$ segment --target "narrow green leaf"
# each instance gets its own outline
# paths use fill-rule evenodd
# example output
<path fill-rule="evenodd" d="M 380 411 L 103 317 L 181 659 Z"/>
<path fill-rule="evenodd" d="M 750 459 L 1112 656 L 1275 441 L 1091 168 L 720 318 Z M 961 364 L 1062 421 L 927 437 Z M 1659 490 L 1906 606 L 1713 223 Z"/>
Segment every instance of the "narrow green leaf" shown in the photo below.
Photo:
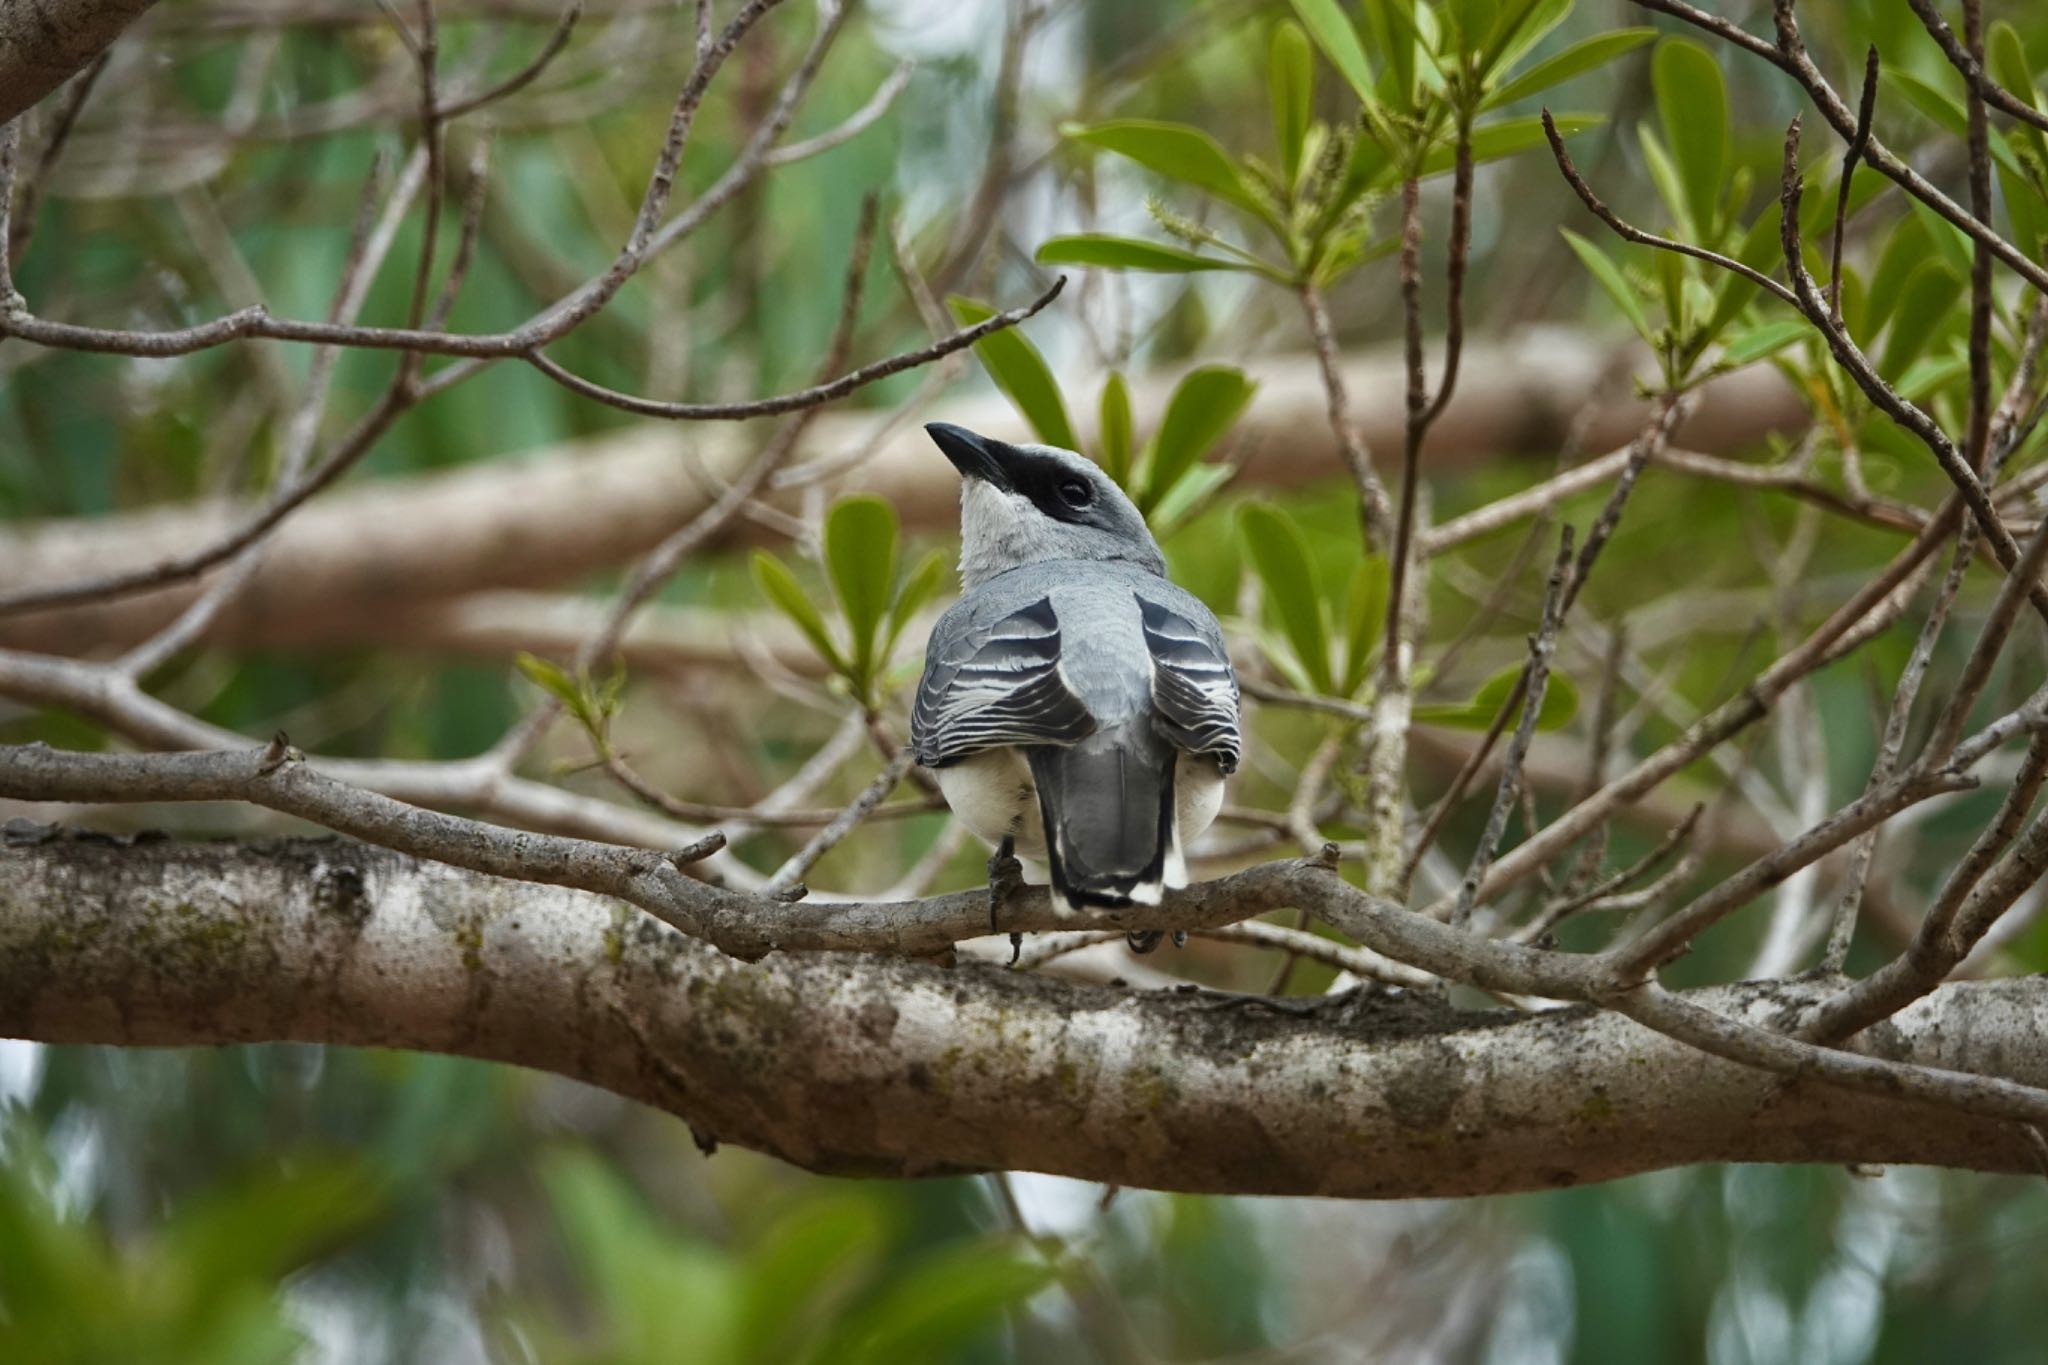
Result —
<path fill-rule="evenodd" d="M 1125 157 L 1165 177 L 1195 186 L 1263 220 L 1271 221 L 1269 208 L 1249 187 L 1235 162 L 1218 142 L 1206 132 L 1188 125 L 1148 120 L 1117 120 L 1094 125 L 1068 124 L 1061 129 L 1065 136 Z"/>
<path fill-rule="evenodd" d="M 1616 58 L 1649 42 L 1657 36 L 1654 29 L 1639 27 L 1621 29 L 1596 35 L 1577 42 L 1500 85 L 1488 94 L 1481 107 L 1488 108 L 1513 103 L 1604 65 Z"/>
<path fill-rule="evenodd" d="M 1905 71 L 1886 70 L 1883 80 L 1887 85 L 1895 88 L 1919 111 L 1944 131 L 1959 139 L 1967 139 L 1968 117 L 1962 97 Z M 1988 129 L 1988 148 L 1996 164 L 2016 173 L 2022 173 L 2022 167 L 2009 142 L 1997 128 Z"/>
<path fill-rule="evenodd" d="M 1163 539 L 1200 511 L 1214 495 L 1235 477 L 1237 470 L 1230 464 L 1216 462 L 1196 466 L 1161 497 L 1146 519 L 1157 537 Z"/>
<path fill-rule="evenodd" d="M 995 332 L 974 343 L 974 350 L 995 382 L 1045 443 L 1071 450 L 1079 447 L 1057 383 L 1042 355 L 1017 327 Z M 948 300 L 957 318 L 964 324 L 975 324 L 993 315 L 994 310 L 976 300 L 955 296 Z"/>
<path fill-rule="evenodd" d="M 1945 260 L 1934 258 L 1925 260 L 1910 275 L 1903 288 L 1878 361 L 1879 372 L 1888 377 L 1899 377 L 1921 356 L 1944 330 L 1951 330 L 1959 323 L 1966 292 L 1963 279 Z"/>
<path fill-rule="evenodd" d="M 1483 731 L 1490 728 L 1514 694 L 1516 684 L 1521 675 L 1521 666 L 1515 664 L 1493 675 L 1464 703 L 1417 703 L 1411 715 L 1416 723 L 1448 728 Z M 1554 731 L 1569 723 L 1578 710 L 1578 690 L 1564 674 L 1550 673 L 1536 724 L 1539 731 Z M 1520 702 L 1506 723 L 1511 727 L 1519 722 Z"/>
<path fill-rule="evenodd" d="M 1693 224 L 1702 235 L 1713 234 L 1719 200 L 1728 174 L 1732 133 L 1725 79 L 1716 59 L 1707 49 L 1687 39 L 1673 37 L 1660 42 L 1652 58 L 1652 82 L 1664 135 L 1680 174 Z"/>
<path fill-rule="evenodd" d="M 2041 253 L 2043 239 L 2048 236 L 2048 202 L 2031 181 L 2001 165 L 1996 168 L 2005 206 L 2012 223 L 2012 235 L 2016 243 L 2028 257 L 2037 259 Z M 2044 166 L 2048 166 L 2048 158 L 2044 158 Z"/>
<path fill-rule="evenodd" d="M 1475 165 L 1501 159 L 1548 143 L 1539 116 L 1519 116 L 1476 126 L 1472 135 L 1472 154 Z M 1421 162 L 1421 174 L 1425 177 L 1447 173 L 1455 167 L 1455 142 L 1446 140 L 1434 144 Z M 1562 137 L 1573 137 L 1600 125 L 1604 116 L 1594 114 L 1566 113 L 1552 116 Z"/>
<path fill-rule="evenodd" d="M 514 657 L 515 666 L 531 682 L 572 710 L 580 709 L 584 703 L 582 689 L 568 672 L 552 661 L 521 650 Z"/>
<path fill-rule="evenodd" d="M 2038 109 L 2042 107 L 2033 72 L 2020 35 L 2010 22 L 2000 18 L 1990 25 L 1987 38 L 1987 61 L 1994 78 L 2016 97 Z M 2048 136 L 2032 124 L 2016 125 L 2036 159 L 2048 166 Z"/>
<path fill-rule="evenodd" d="M 1240 510 L 1237 520 L 1253 566 L 1264 585 L 1267 609 L 1278 621 L 1303 672 L 1316 692 L 1327 694 L 1333 690 L 1324 606 L 1300 529 L 1289 515 L 1265 503 L 1249 503 Z"/>
<path fill-rule="evenodd" d="M 1568 229 L 1560 228 L 1561 232 L 1570 247 L 1606 292 L 1610 295 L 1632 327 L 1647 341 L 1654 343 L 1654 332 L 1635 290 L 1616 263 L 1598 246 Z"/>
<path fill-rule="evenodd" d="M 1285 180 L 1290 187 L 1296 183 L 1302 163 L 1302 153 L 1312 116 L 1314 67 L 1309 39 L 1298 24 L 1283 20 L 1274 29 L 1269 52 L 1269 93 L 1277 148 Z"/>
<path fill-rule="evenodd" d="M 1888 70 L 1883 75 L 1884 84 L 1897 90 L 1907 101 L 1945 132 L 1956 138 L 1967 137 L 1968 116 L 1960 97 L 1935 86 L 1908 72 Z"/>
<path fill-rule="evenodd" d="M 1222 438 L 1248 405 L 1256 385 L 1234 366 L 1211 365 L 1197 368 L 1182 379 L 1173 392 L 1155 440 L 1138 501 L 1141 510 L 1150 511 Z"/>
<path fill-rule="evenodd" d="M 1759 286 L 1734 272 L 1726 272 L 1715 286 L 1714 305 L 1702 334 L 1703 344 L 1711 344 L 1736 320 L 1760 291 Z M 1773 263 L 1782 255 L 1779 227 L 1782 212 L 1777 204 L 1767 206 L 1749 230 L 1735 253 L 1735 258 L 1765 274 L 1773 274 Z"/>
<path fill-rule="evenodd" d="M 887 615 L 896 572 L 898 521 L 894 508 L 878 495 L 860 494 L 840 498 L 826 514 L 823 539 L 824 560 L 852 641 L 855 681 L 863 683 L 871 678 L 876 660 L 879 628 Z"/>
<path fill-rule="evenodd" d="M 1902 396 L 1926 406 L 1936 392 L 1965 377 L 1968 371 L 1967 355 L 1953 345 L 1947 354 L 1925 356 L 1914 362 L 1894 383 Z"/>
<path fill-rule="evenodd" d="M 1201 255 L 1178 247 L 1107 234 L 1079 234 L 1051 238 L 1040 246 L 1034 258 L 1041 264 L 1138 270 L 1159 273 L 1191 273 L 1209 271 L 1251 271 L 1250 263 Z"/>
<path fill-rule="evenodd" d="M 946 1247 L 892 1273 L 884 1289 L 836 1325 L 821 1358 L 850 1365 L 894 1365 L 898 1362 L 958 1359 L 968 1344 L 1055 1280 L 1058 1271 L 1044 1260 L 1000 1243 L 982 1246 Z"/>
<path fill-rule="evenodd" d="M 1575 0 L 1533 0 L 1520 13 L 1508 12 L 1497 35 L 1489 44 L 1491 53 L 1484 73 L 1511 71 L 1570 14 Z"/>
<path fill-rule="evenodd" d="M 1440 12 L 1448 20 L 1441 50 L 1448 55 L 1454 53 L 1461 57 L 1478 57 L 1488 35 L 1492 32 L 1500 13 L 1499 0 L 1442 0 Z"/>
<path fill-rule="evenodd" d="M 1099 441 L 1101 465 L 1114 481 L 1128 492 L 1130 488 L 1134 449 L 1133 420 L 1127 384 L 1120 371 L 1111 371 L 1102 388 L 1099 405 Z"/>
<path fill-rule="evenodd" d="M 1701 238 L 1705 236 L 1696 223 L 1686 189 L 1676 163 L 1662 140 L 1647 124 L 1638 124 L 1636 131 L 1645 162 L 1645 168 L 1680 236 L 1689 239 Z"/>
<path fill-rule="evenodd" d="M 1936 253 L 1946 260 L 1954 272 L 1961 278 L 1967 278 L 1971 272 L 1974 245 L 1965 233 L 1930 207 L 1909 196 L 1907 200 L 1908 209 L 1922 224 Z"/>
<path fill-rule="evenodd" d="M 1792 344 L 1810 333 L 1810 324 L 1802 320 L 1787 319 L 1765 323 L 1731 337 L 1722 349 L 1721 362 L 1726 367 L 1739 367 L 1763 359 Z"/>
<path fill-rule="evenodd" d="M 1366 52 L 1349 17 L 1337 0 L 1293 0 L 1293 9 L 1324 56 L 1352 88 L 1361 101 L 1371 103 L 1374 99 L 1374 80 Z"/>
<path fill-rule="evenodd" d="M 1893 226 L 1881 252 L 1867 293 L 1862 338 L 1866 344 L 1886 327 L 1898 303 L 1908 279 L 1926 261 L 1932 246 L 1925 227 L 1917 217 L 1907 216 Z"/>
<path fill-rule="evenodd" d="M 1355 566 L 1347 589 L 1345 666 L 1341 694 L 1348 697 L 1355 695 L 1364 682 L 1384 635 L 1385 619 L 1390 588 L 1390 566 L 1384 556 L 1367 555 Z"/>
<path fill-rule="evenodd" d="M 833 642 L 822 615 L 787 566 L 773 556 L 757 550 L 751 560 L 752 575 L 758 588 L 767 599 L 793 621 L 835 673 L 844 675 L 849 671 L 847 663 Z"/>
<path fill-rule="evenodd" d="M 878 655 L 878 666 L 886 665 L 903 630 L 920 609 L 940 593 L 947 584 L 951 568 L 948 555 L 935 549 L 927 552 L 912 568 L 898 588 L 890 608 L 887 625 Z"/>

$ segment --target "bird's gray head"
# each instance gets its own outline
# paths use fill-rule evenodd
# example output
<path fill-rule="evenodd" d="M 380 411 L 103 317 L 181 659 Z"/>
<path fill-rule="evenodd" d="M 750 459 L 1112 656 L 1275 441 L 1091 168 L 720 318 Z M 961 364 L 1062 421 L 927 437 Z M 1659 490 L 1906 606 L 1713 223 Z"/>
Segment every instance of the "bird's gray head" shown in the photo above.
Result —
<path fill-rule="evenodd" d="M 1074 452 L 1046 445 L 1011 445 L 948 423 L 930 423 L 925 429 L 962 476 L 962 549 L 960 567 L 964 587 L 972 588 L 1007 570 L 1043 562 L 1071 560 L 1122 560 L 1164 576 L 1165 561 L 1138 508 L 1095 463 Z"/>

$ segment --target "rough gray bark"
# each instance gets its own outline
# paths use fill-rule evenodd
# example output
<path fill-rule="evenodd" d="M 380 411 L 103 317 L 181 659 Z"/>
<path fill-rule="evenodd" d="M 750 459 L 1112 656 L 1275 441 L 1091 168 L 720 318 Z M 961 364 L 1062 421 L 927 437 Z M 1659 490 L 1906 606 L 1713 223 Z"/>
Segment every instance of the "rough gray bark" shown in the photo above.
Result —
<path fill-rule="evenodd" d="M 155 0 L 0 0 L 0 123 L 13 118 L 56 89 L 115 39 L 127 26 L 151 7 Z"/>
<path fill-rule="evenodd" d="M 2033 1170 L 2031 1151 L 2015 1125 L 1765 1074 L 1713 1058 L 1612 1014 L 1577 1009 L 1533 1016 L 1455 1012 L 1422 999 L 1382 1000 L 1292 1017 L 1206 995 L 1130 993 L 972 966 L 950 969 L 861 954 L 774 954 L 747 964 L 680 935 L 627 905 L 581 892 L 480 876 L 343 840 L 201 845 L 33 837 L 0 850 L 0 1034 L 51 1041 L 165 1046 L 287 1040 L 434 1050 L 536 1067 L 585 1080 L 685 1116 L 700 1132 L 823 1171 L 909 1175 L 1000 1167 L 1191 1191 L 1387 1197 L 1466 1195 L 1568 1185 L 1705 1160 L 1929 1163 L 1987 1171 Z M 1894 1059 L 2048 1084 L 2048 981 L 1949 984 L 1864 1040 L 1870 1051 Z M 1721 987 L 1685 999 L 1767 1025 L 1825 993 L 1828 983 Z"/>

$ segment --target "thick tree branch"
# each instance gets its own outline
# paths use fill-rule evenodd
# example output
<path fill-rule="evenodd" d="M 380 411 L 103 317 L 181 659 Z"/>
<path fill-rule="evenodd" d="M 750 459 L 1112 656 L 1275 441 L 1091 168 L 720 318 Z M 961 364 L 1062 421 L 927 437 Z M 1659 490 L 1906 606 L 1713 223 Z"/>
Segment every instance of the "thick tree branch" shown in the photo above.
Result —
<path fill-rule="evenodd" d="M 1614 1015 L 1580 1009 L 1528 1016 L 1457 1013 L 1423 999 L 1373 996 L 1289 1015 L 1222 997 L 1090 988 L 977 966 L 948 969 L 883 959 L 777 954 L 751 964 L 729 959 L 603 897 L 462 873 L 340 840 L 200 846 L 55 839 L 0 848 L 0 1034 L 71 1043 L 190 1045 L 287 1040 L 442 1051 L 555 1071 L 680 1114 L 704 1133 L 821 1171 L 910 1176 L 1000 1167 L 1191 1191 L 1379 1197 L 1450 1196 L 1567 1186 L 1704 1160 L 1933 1164 L 1992 1171 L 2030 1171 L 2034 1156 L 2018 1125 L 1777 1078 L 1704 1055 Z M 2048 987 L 2035 980 L 1945 987 L 1866 1039 L 1870 1057 L 2048 1084 Z M 1763 1023 L 1824 994 L 1824 983 L 1731 987 L 1678 998 L 1678 1007 Z"/>
<path fill-rule="evenodd" d="M 9 121 L 46 96 L 86 65 L 153 4 L 155 0 L 0 0 L 0 122 Z"/>

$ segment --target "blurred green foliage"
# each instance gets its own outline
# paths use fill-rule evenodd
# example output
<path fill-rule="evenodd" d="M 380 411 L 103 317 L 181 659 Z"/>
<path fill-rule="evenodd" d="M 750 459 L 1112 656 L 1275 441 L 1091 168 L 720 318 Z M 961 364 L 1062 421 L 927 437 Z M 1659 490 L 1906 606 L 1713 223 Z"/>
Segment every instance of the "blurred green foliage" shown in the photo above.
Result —
<path fill-rule="evenodd" d="M 809 1178 L 738 1151 L 703 1160 L 676 1123 L 557 1079 L 446 1058 L 283 1046 L 164 1053 L 6 1046 L 0 1199 L 0 1362 L 1063 1361 L 1425 1358 L 1503 1362 L 2035 1361 L 2048 1200 L 2039 1183 L 1898 1171 L 1698 1169 L 1471 1206 L 1200 1199 L 1129 1192 L 1098 1213 L 1099 1189 L 1020 1178 L 1026 1218 L 1063 1239 L 1020 1237 L 983 1180 L 868 1186 Z M 980 347 L 981 362 L 1041 438 L 1076 445 L 1056 373 L 1099 372 L 1097 457 L 1149 510 L 1179 579 L 1232 616 L 1247 572 L 1266 588 L 1252 628 L 1297 687 L 1350 698 L 1368 683 L 1384 591 L 1342 481 L 1283 494 L 1229 487 L 1231 425 L 1255 396 L 1232 361 L 1302 343 L 1285 287 L 1327 286 L 1348 342 L 1395 335 L 1391 189 L 1413 172 L 1439 197 L 1461 118 L 1488 159 L 1475 212 L 1472 331 L 1556 321 L 1633 327 L 1685 382 L 1733 365 L 1776 365 L 1809 394 L 1827 435 L 1810 454 L 1815 476 L 1839 481 L 1849 447 L 1874 491 L 1929 501 L 1940 476 L 1754 288 L 1616 240 L 1580 209 L 1542 150 L 1538 104 L 1603 111 L 1561 121 L 1581 169 L 1629 220 L 1764 264 L 1776 258 L 1776 159 L 1796 94 L 1765 64 L 1712 48 L 1627 4 L 1513 0 L 1093 1 L 1065 8 L 1016 110 L 1029 157 L 1000 226 L 1041 263 L 1091 269 L 1117 323 L 1105 341 L 1051 315 Z M 996 118 L 994 11 L 948 29 L 937 7 L 877 4 L 832 54 L 794 135 L 818 133 L 858 109 L 900 55 L 922 60 L 896 110 L 827 157 L 778 169 L 551 355 L 599 382 L 672 397 L 750 394 L 807 382 L 829 329 L 862 195 L 883 186 L 920 261 L 940 258 L 969 203 Z M 406 149 L 400 120 L 311 140 L 246 139 L 212 169 L 187 157 L 169 117 L 135 195 L 93 190 L 126 164 L 85 125 L 18 279 L 47 313 L 175 326 L 239 304 L 190 228 L 211 207 L 275 313 L 322 315 L 371 157 Z M 290 409 L 271 390 L 306 370 L 301 348 L 229 347 L 173 363 L 0 350 L 0 518 L 71 517 L 268 485 Z M 1637 743 L 1666 740 L 1800 631 L 1768 577 L 1810 514 L 1752 489 L 1646 478 L 1579 610 L 1629 624 L 1662 671 Z M 508 328 L 610 259 L 633 209 L 690 41 L 687 15 L 660 12 L 594 75 L 614 96 L 500 129 L 477 263 L 451 327 Z M 191 651 L 153 684 L 211 722 L 344 754 L 458 758 L 490 745 L 532 700 L 512 663 L 370 648 L 328 654 Z M 1953 427 L 1962 415 L 1965 244 L 1868 173 L 1856 177 L 1843 315 L 1882 371 Z M 907 543 L 883 508 L 852 502 L 827 519 L 819 567 L 760 571 L 863 704 L 884 704 L 899 618 L 932 593 L 949 547 Z M 514 366 L 495 365 L 404 417 L 366 462 L 373 479 L 496 459 L 627 424 Z M 694 696 L 691 733 L 662 724 L 638 679 L 615 691 L 549 665 L 526 676 L 673 760 L 678 785 L 738 754 L 767 782 L 796 770 L 835 722 L 753 688 L 741 708 Z M 1885 53 L 1881 133 L 1917 162 L 1954 138 L 1962 84 L 1896 0 L 1809 0 L 1799 8 L 1815 56 L 1846 87 L 1870 42 Z M 1444 646 L 1505 579 L 1499 620 L 1419 701 L 1483 724 L 1541 591 L 1511 530 L 1442 558 L 1427 585 L 1432 646 Z M 394 40 L 373 23 L 285 33 L 259 97 L 263 117 L 351 95 L 386 68 Z M 686 202 L 728 165 L 813 21 L 789 5 L 702 113 L 680 176 Z M 120 96 L 215 120 L 236 95 L 245 37 L 200 30 Z M 1840 668 L 1813 683 L 1829 793 L 1853 793 L 1875 748 L 1864 677 Z M 1997 138 L 1998 223 L 2037 256 L 2048 220 L 2040 136 Z M 1896 548 L 1893 533 L 1828 520 L 1797 567 L 1814 607 Z M 884 885 L 938 837 L 934 819 L 900 821 L 833 852 L 819 876 Z M 1515 450 L 1432 482 L 1439 521 L 1533 482 L 1557 452 Z M 2048 66 L 2048 10 L 1992 5 L 1991 65 L 2016 90 Z M 864 354 L 922 340 L 924 325 L 876 266 L 859 327 Z M 449 12 L 446 60 L 516 69 L 531 35 Z M 747 557 L 730 553 L 678 578 L 666 601 L 754 608 Z M 1674 979 L 1728 978 L 1751 960 L 1758 917 L 1737 915 L 1705 937 Z M 1981 791 L 1946 806 L 1915 833 L 1928 868 L 1952 859 L 1998 794 Z M 1831 155 L 1813 139 L 1801 237 L 1821 278 L 1835 195 Z M 1162 412 L 1134 414 L 1123 374 L 1154 363 L 1200 362 Z M 350 352 L 336 375 L 338 425 L 378 392 L 393 358 Z M 0 716 L 0 735 L 85 747 L 105 737 L 74 717 Z M 1321 717 L 1266 713 L 1260 740 L 1292 763 L 1325 733 Z M 1028 279 L 1016 262 L 949 282 L 962 317 Z M 1194 948 L 1188 974 L 1255 990 L 1268 965 Z M 396 263 L 373 281 L 365 319 L 402 317 L 411 273 Z M 1911 638 L 1896 630 L 1865 651 L 1879 678 L 1895 677 Z M 1284 788 L 1250 764 L 1232 799 L 1273 807 Z M 2024 645 L 1991 695 L 2039 679 L 2041 651 Z M 2019 966 L 2048 971 L 2048 925 L 2009 949 Z M 887 409 L 917 383 L 902 375 L 857 400 Z M 1442 250 L 1436 216 L 1424 248 L 1433 306 Z M 1613 859 L 1640 855 L 1655 832 L 1619 830 Z M 1676 790 L 1706 796 L 1723 778 L 1703 763 Z M 792 846 L 773 834 L 747 851 L 770 866 Z M 970 885 L 981 855 L 964 850 L 946 875 Z M 392 253 L 407 265 L 420 240 L 415 214 Z M 1558 509 L 1583 526 L 1599 492 Z M 1284 610 L 1302 581 L 1314 616 Z M 1569 923 L 1569 947 L 1607 931 Z"/>

